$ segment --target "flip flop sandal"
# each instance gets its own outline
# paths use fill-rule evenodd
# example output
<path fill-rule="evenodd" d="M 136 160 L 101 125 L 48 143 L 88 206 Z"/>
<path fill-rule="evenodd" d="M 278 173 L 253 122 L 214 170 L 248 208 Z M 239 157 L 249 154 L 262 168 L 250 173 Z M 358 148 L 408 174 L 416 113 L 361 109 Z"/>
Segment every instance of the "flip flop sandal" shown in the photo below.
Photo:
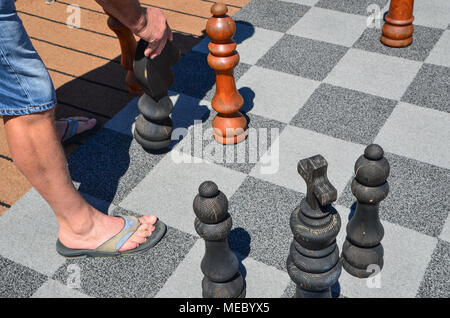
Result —
<path fill-rule="evenodd" d="M 100 127 L 100 123 L 97 118 L 93 117 L 87 117 L 87 120 L 74 119 L 68 118 L 61 118 L 56 121 L 66 121 L 67 123 L 66 129 L 61 141 L 63 145 L 65 145 L 82 140 L 94 134 Z M 77 134 L 76 133 L 79 123 L 80 122 L 85 122 L 94 118 L 96 119 L 96 125 L 92 128 L 81 133 Z"/>
<path fill-rule="evenodd" d="M 64 246 L 58 238 L 56 245 L 56 249 L 59 254 L 65 257 L 111 257 L 135 255 L 144 252 L 153 247 L 161 240 L 167 231 L 167 227 L 163 222 L 159 220 L 154 224 L 155 228 L 151 236 L 147 238 L 146 242 L 145 242 L 134 249 L 121 252 L 118 251 L 125 243 L 136 231 L 141 224 L 137 218 L 132 216 L 119 216 L 125 220 L 124 226 L 120 232 L 95 249 L 74 249 Z"/>

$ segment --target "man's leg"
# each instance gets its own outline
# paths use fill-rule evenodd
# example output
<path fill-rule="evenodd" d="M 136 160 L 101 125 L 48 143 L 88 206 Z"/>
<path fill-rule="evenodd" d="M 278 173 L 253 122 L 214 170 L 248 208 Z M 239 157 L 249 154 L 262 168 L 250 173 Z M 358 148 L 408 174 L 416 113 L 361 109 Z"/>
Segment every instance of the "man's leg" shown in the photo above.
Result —
<path fill-rule="evenodd" d="M 108 216 L 100 212 L 87 203 L 74 187 L 68 170 L 64 153 L 56 132 L 54 121 L 54 109 L 45 112 L 19 116 L 4 116 L 6 136 L 12 157 L 16 166 L 22 172 L 32 185 L 50 205 L 54 212 L 60 227 L 59 234 L 60 241 L 68 247 L 73 248 L 94 249 L 120 231 L 123 226 L 123 219 Z M 139 219 L 142 224 L 135 234 L 123 245 L 120 251 L 132 249 L 144 242 L 154 229 L 153 225 L 156 221 L 156 216 L 146 216 Z"/>
<path fill-rule="evenodd" d="M 75 189 L 72 183 L 60 141 L 57 134 L 54 119 L 54 107 L 56 103 L 56 96 L 51 79 L 46 68 L 31 42 L 16 11 L 13 0 L 0 1 L 0 82 L 0 112 L 5 123 L 6 136 L 12 157 L 17 167 L 49 204 L 54 212 L 60 227 L 59 236 L 61 242 L 70 248 L 94 249 L 119 232 L 124 225 L 123 219 L 107 216 L 90 206 Z M 121 248 L 120 251 L 132 249 L 144 242 L 154 229 L 155 215 L 139 218 L 142 224 Z"/>

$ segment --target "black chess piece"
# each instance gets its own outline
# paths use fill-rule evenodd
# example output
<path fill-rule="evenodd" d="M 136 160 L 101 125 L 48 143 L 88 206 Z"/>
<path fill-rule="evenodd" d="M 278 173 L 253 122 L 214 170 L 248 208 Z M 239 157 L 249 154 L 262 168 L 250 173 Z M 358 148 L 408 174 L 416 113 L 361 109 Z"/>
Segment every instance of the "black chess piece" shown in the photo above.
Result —
<path fill-rule="evenodd" d="M 337 190 L 332 186 L 327 177 L 327 162 L 320 154 L 299 161 L 297 169 L 307 184 L 307 194 L 300 204 L 291 214 L 290 225 L 294 237 L 287 260 L 287 270 L 291 278 L 296 284 L 296 298 L 331 298 L 331 287 L 337 282 L 340 275 L 342 266 L 339 256 L 339 249 L 336 243 L 336 237 L 340 229 L 341 221 L 338 213 L 331 205 L 337 198 Z"/>
<path fill-rule="evenodd" d="M 230 249 L 227 237 L 232 227 L 232 219 L 228 211 L 228 198 L 220 191 L 215 183 L 211 181 L 204 181 L 199 188 L 199 193 L 195 198 L 193 204 L 193 208 L 196 215 L 195 224 L 195 228 L 197 232 L 205 241 L 205 254 L 201 263 L 201 269 L 204 275 L 202 283 L 203 298 L 244 298 L 246 292 L 245 283 L 243 278 L 239 271 L 239 262 L 236 256 Z"/>
<path fill-rule="evenodd" d="M 348 234 L 344 243 L 342 256 L 344 269 L 350 274 L 356 277 L 363 278 L 369 277 L 373 272 L 369 265 L 377 265 L 380 271 L 382 269 L 384 261 L 383 260 L 384 250 L 381 241 L 384 235 L 384 230 L 379 218 L 379 203 L 387 197 L 389 190 L 389 185 L 387 180 L 390 171 L 390 167 L 382 149 L 379 145 L 371 144 L 365 150 L 364 155 L 360 156 L 355 165 L 355 177 L 350 188 L 357 199 L 357 205 L 354 215 L 349 222 L 346 229 Z"/>
<path fill-rule="evenodd" d="M 134 136 L 137 142 L 145 149 L 151 151 L 160 150 L 166 148 L 170 145 L 173 127 L 173 123 L 170 116 L 174 105 L 168 95 L 168 90 L 174 80 L 174 75 L 170 67 L 177 63 L 180 57 L 179 50 L 169 40 L 160 55 L 152 59 L 145 56 L 144 52 L 148 45 L 147 42 L 141 39 L 138 43 L 133 66 L 136 77 L 145 94 L 139 98 L 138 105 L 140 114 L 137 118 L 135 124 Z"/>

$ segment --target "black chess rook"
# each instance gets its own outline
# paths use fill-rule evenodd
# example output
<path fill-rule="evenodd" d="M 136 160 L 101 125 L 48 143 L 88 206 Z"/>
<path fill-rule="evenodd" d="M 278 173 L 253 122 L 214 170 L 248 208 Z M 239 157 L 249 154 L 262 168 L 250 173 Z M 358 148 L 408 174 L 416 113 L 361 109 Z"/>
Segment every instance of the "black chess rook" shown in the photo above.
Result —
<path fill-rule="evenodd" d="M 174 76 L 171 67 L 177 63 L 180 57 L 178 49 L 169 40 L 160 55 L 153 59 L 146 57 L 144 52 L 148 45 L 146 41 L 140 40 L 137 46 L 134 64 L 134 72 L 139 83 L 143 87 L 144 95 L 138 100 L 138 108 L 140 113 L 137 118 L 135 123 L 134 136 L 136 140 L 145 150 L 152 151 L 157 151 L 168 147 L 171 142 L 171 136 L 173 128 L 173 123 L 170 117 L 173 108 L 173 104 L 168 95 L 168 90 L 174 80 Z"/>
<path fill-rule="evenodd" d="M 297 169 L 307 184 L 307 194 L 291 215 L 290 226 L 294 237 L 287 260 L 287 272 L 296 285 L 296 298 L 331 298 L 331 287 L 338 281 L 342 267 L 339 255 L 339 249 L 336 243 L 336 237 L 339 232 L 341 224 L 340 216 L 331 204 L 337 199 L 337 190 L 332 186 L 327 177 L 327 162 L 320 154 L 299 161 Z"/>
<path fill-rule="evenodd" d="M 204 298 L 244 298 L 246 292 L 245 283 L 243 278 L 239 271 L 239 262 L 236 256 L 230 249 L 227 237 L 232 227 L 232 219 L 228 211 L 228 198 L 220 191 L 215 183 L 211 181 L 204 181 L 199 188 L 199 192 L 195 198 L 193 204 L 193 208 L 196 216 L 195 223 L 195 228 L 197 232 L 205 241 L 205 254 L 201 263 L 201 269 L 204 275 L 202 283 L 202 293 Z"/>
<path fill-rule="evenodd" d="M 357 200 L 356 211 L 346 227 L 347 235 L 346 240 L 344 243 L 342 256 L 344 269 L 350 274 L 359 278 L 367 278 L 375 272 L 381 270 L 384 263 L 383 259 L 384 251 L 381 241 L 384 235 L 384 230 L 379 218 L 379 203 L 387 197 L 389 190 L 389 185 L 387 181 L 390 171 L 390 167 L 382 149 L 379 145 L 371 144 L 365 150 L 364 155 L 360 156 L 355 165 L 354 169 L 356 175 L 352 183 L 351 188 L 353 194 Z"/>

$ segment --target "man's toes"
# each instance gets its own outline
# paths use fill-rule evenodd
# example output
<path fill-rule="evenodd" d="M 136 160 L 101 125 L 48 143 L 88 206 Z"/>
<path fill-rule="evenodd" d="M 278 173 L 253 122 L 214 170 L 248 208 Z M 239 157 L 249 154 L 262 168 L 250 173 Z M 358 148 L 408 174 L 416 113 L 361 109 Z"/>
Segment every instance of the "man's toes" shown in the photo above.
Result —
<path fill-rule="evenodd" d="M 141 236 L 137 236 L 133 238 L 132 237 L 132 242 L 134 243 L 141 244 L 145 243 L 147 239 L 146 238 L 146 237 Z"/>
<path fill-rule="evenodd" d="M 142 233 L 150 233 L 154 231 L 155 230 L 155 226 L 154 225 L 143 223 L 138 229 L 139 235 L 144 236 L 149 236 Z"/>
<path fill-rule="evenodd" d="M 132 250 L 138 247 L 139 245 L 138 243 L 130 241 L 127 241 L 119 250 L 119 252 L 127 251 L 128 250 Z"/>
<path fill-rule="evenodd" d="M 146 237 L 150 236 L 152 232 L 153 232 L 155 228 L 153 225 L 147 224 L 142 224 L 138 229 L 135 235 L 140 235 L 138 236 Z"/>
<path fill-rule="evenodd" d="M 148 228 L 152 225 L 146 224 L 148 223 L 144 223 L 140 222 L 143 223 L 139 226 L 138 231 L 143 231 L 148 230 Z"/>
<path fill-rule="evenodd" d="M 154 215 L 147 215 L 149 216 L 144 216 L 139 219 L 141 222 L 142 223 L 148 224 L 152 225 L 156 223 L 157 219 L 158 218 Z"/>
<path fill-rule="evenodd" d="M 78 125 L 77 132 L 77 133 L 81 133 L 85 131 L 89 130 L 95 127 L 97 120 L 94 118 L 87 120 L 87 117 L 84 121 L 80 120 Z"/>
<path fill-rule="evenodd" d="M 155 228 L 153 225 L 145 223 L 142 223 L 137 230 L 128 240 L 119 250 L 121 252 L 134 249 L 138 247 L 141 244 L 145 243 L 148 237 L 150 237 Z"/>
<path fill-rule="evenodd" d="M 151 230 L 147 230 L 140 233 L 143 237 L 149 237 L 151 236 L 153 231 Z"/>

